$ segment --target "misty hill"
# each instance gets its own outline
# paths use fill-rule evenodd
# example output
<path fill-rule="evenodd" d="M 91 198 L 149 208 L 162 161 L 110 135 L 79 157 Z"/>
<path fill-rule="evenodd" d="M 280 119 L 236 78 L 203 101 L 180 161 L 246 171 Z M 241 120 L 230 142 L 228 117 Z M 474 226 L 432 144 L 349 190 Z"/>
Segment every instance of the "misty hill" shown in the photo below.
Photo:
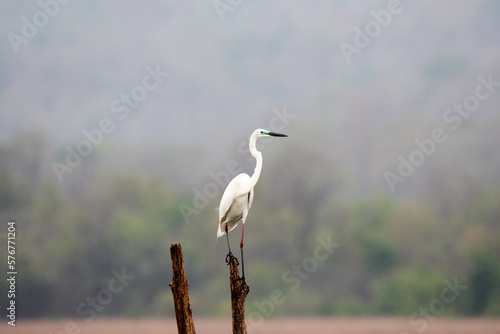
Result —
<path fill-rule="evenodd" d="M 500 5 L 495 1 L 382 1 L 358 2 L 346 1 L 303 3 L 248 1 L 171 2 L 73 1 L 44 0 L 0 3 L 0 205 L 3 222 L 15 216 L 24 227 L 22 234 L 24 275 L 20 283 L 26 294 L 20 299 L 33 301 L 25 315 L 75 316 L 75 307 L 89 296 L 94 296 L 121 266 L 137 274 L 136 286 L 120 296 L 103 312 L 108 315 L 152 315 L 171 311 L 168 285 L 169 266 L 165 259 L 169 242 L 182 241 L 197 312 L 216 316 L 225 311 L 225 281 L 224 243 L 214 244 L 217 203 L 229 178 L 242 171 L 251 173 L 255 165 L 247 150 L 248 137 L 255 128 L 268 128 L 288 134 L 286 141 L 260 142 L 265 164 L 250 217 L 248 273 L 255 299 L 262 300 L 276 287 L 287 292 L 288 302 L 276 314 L 396 314 L 407 316 L 439 295 L 445 281 L 452 282 L 455 277 L 470 287 L 444 314 L 453 315 L 499 314 L 499 232 L 500 166 L 499 143 L 500 63 L 499 59 Z M 322 235 L 341 245 L 306 279 L 290 270 L 312 255 Z M 44 308 L 37 307 L 50 296 L 51 303 Z"/>

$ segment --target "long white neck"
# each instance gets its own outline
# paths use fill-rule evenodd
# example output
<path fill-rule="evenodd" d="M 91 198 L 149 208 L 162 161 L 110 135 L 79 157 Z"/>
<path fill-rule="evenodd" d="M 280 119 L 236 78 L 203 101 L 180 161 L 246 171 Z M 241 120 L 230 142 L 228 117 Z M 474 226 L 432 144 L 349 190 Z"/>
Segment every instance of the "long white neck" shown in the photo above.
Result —
<path fill-rule="evenodd" d="M 251 138 L 249 144 L 249 150 L 253 157 L 255 157 L 256 161 L 256 167 L 255 167 L 253 175 L 251 176 L 252 188 L 254 187 L 259 179 L 261 173 L 262 165 L 262 153 L 256 149 L 256 142 L 257 138 Z"/>

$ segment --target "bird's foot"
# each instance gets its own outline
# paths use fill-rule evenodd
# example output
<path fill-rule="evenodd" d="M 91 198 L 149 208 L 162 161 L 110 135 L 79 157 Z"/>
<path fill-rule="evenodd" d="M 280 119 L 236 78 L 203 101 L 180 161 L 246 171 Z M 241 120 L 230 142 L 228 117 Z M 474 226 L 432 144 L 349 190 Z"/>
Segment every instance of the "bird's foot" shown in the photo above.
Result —
<path fill-rule="evenodd" d="M 232 257 L 233 258 L 236 260 L 237 265 L 239 265 L 239 263 L 237 259 L 232 253 L 233 252 L 229 252 L 226 256 L 225 260 L 227 265 L 229 265 Z"/>
<path fill-rule="evenodd" d="M 241 284 L 242 293 L 244 290 L 246 286 L 247 290 L 247 292 L 246 293 L 247 295 L 250 289 L 246 282 L 244 275 L 243 277 L 241 277 L 235 280 L 238 281 L 242 281 L 242 286 Z"/>

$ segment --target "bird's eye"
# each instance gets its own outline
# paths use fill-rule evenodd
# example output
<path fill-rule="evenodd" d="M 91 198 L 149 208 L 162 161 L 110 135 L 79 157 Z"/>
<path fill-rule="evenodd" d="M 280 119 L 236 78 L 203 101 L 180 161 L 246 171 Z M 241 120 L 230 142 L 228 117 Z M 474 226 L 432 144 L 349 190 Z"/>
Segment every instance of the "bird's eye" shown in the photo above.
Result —
<path fill-rule="evenodd" d="M 264 131 L 261 131 L 261 134 L 264 134 Z"/>

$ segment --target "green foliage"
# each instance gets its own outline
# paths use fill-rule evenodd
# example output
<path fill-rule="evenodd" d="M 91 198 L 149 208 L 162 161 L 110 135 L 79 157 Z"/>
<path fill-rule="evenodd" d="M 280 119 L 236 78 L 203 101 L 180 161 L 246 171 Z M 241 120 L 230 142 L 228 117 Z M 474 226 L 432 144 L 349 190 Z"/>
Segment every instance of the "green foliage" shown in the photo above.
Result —
<path fill-rule="evenodd" d="M 473 267 L 469 274 L 468 281 L 468 290 L 466 295 L 465 314 L 475 316 L 484 314 L 495 315 L 500 315 L 500 301 L 498 298 L 500 295 L 500 262 L 490 254 L 483 252 L 475 252 L 472 257 Z"/>
<path fill-rule="evenodd" d="M 247 282 L 252 286 L 248 301 L 248 312 L 262 312 L 262 305 L 268 305 L 269 316 L 302 315 L 349 316 L 382 314 L 408 316 L 430 306 L 433 300 L 439 299 L 447 281 L 452 282 L 455 277 L 468 286 L 464 294 L 451 304 L 446 304 L 443 315 L 500 315 L 499 213 L 500 193 L 494 190 L 485 191 L 484 195 L 464 203 L 453 215 L 444 216 L 439 208 L 424 202 L 405 203 L 381 196 L 357 198 L 338 198 L 338 177 L 328 160 L 310 149 L 297 148 L 296 153 L 304 157 L 298 164 L 286 153 L 276 161 L 271 160 L 256 189 L 256 196 L 245 233 Z M 85 176 L 84 187 L 74 187 L 75 183 L 60 185 L 48 183 L 31 175 L 32 169 L 16 170 L 2 160 L 0 164 L 0 204 L 7 209 L 0 213 L 5 222 L 13 212 L 23 212 L 19 217 L 19 304 L 26 305 L 19 314 L 28 317 L 50 316 L 85 317 L 77 313 L 78 306 L 109 288 L 115 272 L 125 271 L 134 278 L 120 292 L 112 295 L 112 301 L 95 312 L 95 316 L 174 316 L 169 284 L 171 278 L 169 243 L 182 242 L 193 310 L 197 315 L 218 316 L 230 312 L 227 278 L 228 269 L 223 259 L 227 251 L 225 239 L 215 242 L 218 197 L 210 198 L 208 204 L 186 222 L 178 210 L 180 203 L 192 204 L 192 194 L 174 188 L 157 176 L 134 173 L 86 173 L 84 169 L 75 179 Z M 35 137 L 26 136 L 16 139 L 16 143 L 1 148 L 5 154 L 16 156 L 12 150 L 31 145 Z M 332 253 L 318 252 L 318 238 L 328 236 L 338 245 Z M 230 236 L 233 252 L 238 255 L 240 226 Z M 269 306 L 272 292 L 281 291 L 283 302 Z M 24 153 L 18 160 L 39 164 L 38 157 Z M 306 167 L 314 165 L 315 174 L 309 178 Z M 0 290 L 5 291 L 6 281 L 0 283 Z M 30 193 L 24 192 L 32 185 Z"/>
<path fill-rule="evenodd" d="M 396 251 L 393 245 L 388 241 L 386 237 L 382 236 L 369 236 L 363 241 L 362 248 L 363 246 L 364 259 L 367 266 L 369 270 L 378 273 L 383 273 L 389 271 L 394 265 L 396 261 Z"/>
<path fill-rule="evenodd" d="M 362 300 L 350 297 L 349 297 L 338 300 L 336 303 L 331 313 L 336 316 L 356 316 L 370 314 L 370 310 L 366 303 Z"/>
<path fill-rule="evenodd" d="M 397 255 L 394 243 L 388 233 L 387 223 L 392 213 L 391 204 L 386 200 L 377 198 L 371 202 L 363 203 L 359 209 L 359 216 L 355 219 L 358 223 L 361 230 L 356 232 L 361 236 L 361 252 L 368 270 L 376 274 L 387 272 L 396 264 L 397 259 Z"/>
<path fill-rule="evenodd" d="M 395 272 L 374 282 L 373 310 L 375 313 L 399 315 L 408 315 L 418 310 L 419 307 L 427 307 L 431 301 L 439 297 L 442 290 L 445 286 L 444 282 L 447 276 L 440 272 L 431 272 L 427 270 L 413 269 L 408 269 Z"/>

